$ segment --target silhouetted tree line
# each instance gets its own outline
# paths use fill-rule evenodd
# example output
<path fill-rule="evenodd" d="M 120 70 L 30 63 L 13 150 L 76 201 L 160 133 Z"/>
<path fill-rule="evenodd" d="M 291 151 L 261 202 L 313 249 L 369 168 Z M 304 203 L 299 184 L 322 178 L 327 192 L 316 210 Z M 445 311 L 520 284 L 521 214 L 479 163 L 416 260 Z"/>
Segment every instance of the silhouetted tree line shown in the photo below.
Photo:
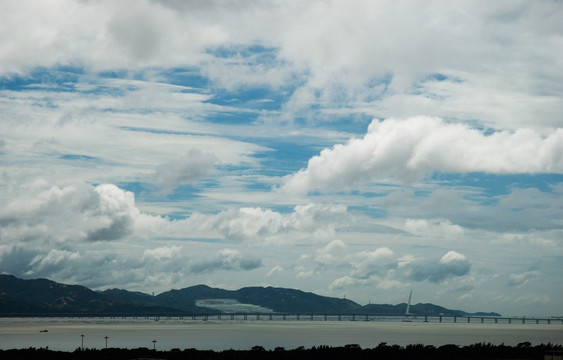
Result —
<path fill-rule="evenodd" d="M 362 349 L 359 345 L 351 344 L 340 347 L 324 346 L 315 346 L 308 349 L 301 347 L 289 350 L 279 347 L 272 350 L 267 350 L 260 346 L 256 346 L 249 350 L 232 350 L 218 351 L 193 349 L 161 351 L 146 348 L 126 349 L 119 348 L 99 349 L 82 349 L 78 348 L 72 352 L 55 351 L 44 348 L 38 348 L 0 350 L 0 359 L 31 359 L 35 360 L 52 359 L 61 360 L 88 359 L 160 359 L 179 360 L 183 359 L 204 360 L 268 359 L 289 359 L 293 360 L 306 359 L 371 359 L 496 359 L 543 360 L 545 352 L 556 351 L 563 351 L 563 346 L 549 343 L 533 346 L 528 342 L 524 342 L 515 346 L 497 345 L 481 343 L 467 346 L 449 345 L 437 346 L 417 344 L 405 346 L 381 344 L 374 348 Z"/>

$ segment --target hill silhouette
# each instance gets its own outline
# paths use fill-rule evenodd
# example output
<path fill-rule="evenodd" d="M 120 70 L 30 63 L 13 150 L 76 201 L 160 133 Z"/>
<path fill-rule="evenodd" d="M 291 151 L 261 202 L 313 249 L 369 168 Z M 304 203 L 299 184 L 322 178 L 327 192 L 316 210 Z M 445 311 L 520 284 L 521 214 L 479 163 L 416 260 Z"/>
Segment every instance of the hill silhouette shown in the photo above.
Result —
<path fill-rule="evenodd" d="M 46 279 L 35 279 L 25 280 L 9 275 L 0 275 L 0 315 L 5 316 L 14 314 L 28 316 L 47 314 L 74 314 L 163 315 L 186 314 L 217 314 L 227 312 L 253 312 L 257 308 L 276 313 L 315 314 L 358 314 L 381 315 L 404 315 L 406 310 L 406 304 L 391 305 L 387 304 L 371 304 L 363 306 L 350 300 L 323 296 L 294 289 L 270 287 L 247 287 L 237 290 L 227 290 L 210 287 L 206 285 L 198 285 L 176 290 L 171 290 L 154 296 L 140 292 L 134 292 L 121 289 L 110 289 L 98 292 L 83 286 L 62 284 Z M 432 304 L 411 305 L 409 313 L 413 315 L 437 315 L 454 316 L 475 315 L 459 310 L 452 310 Z M 236 310 L 227 311 L 223 308 L 198 306 L 198 302 L 204 300 L 213 303 L 231 303 L 250 306 L 246 308 L 242 306 L 235 306 Z M 496 313 L 477 313 L 482 316 L 501 316 Z"/>

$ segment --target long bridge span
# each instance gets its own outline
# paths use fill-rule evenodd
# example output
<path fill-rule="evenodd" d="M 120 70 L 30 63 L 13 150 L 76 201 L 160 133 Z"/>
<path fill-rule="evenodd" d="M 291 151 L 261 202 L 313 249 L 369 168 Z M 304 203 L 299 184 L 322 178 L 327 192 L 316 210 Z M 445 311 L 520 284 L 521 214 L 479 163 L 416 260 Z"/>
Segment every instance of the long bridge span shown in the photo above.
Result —
<path fill-rule="evenodd" d="M 6 318 L 42 318 L 65 319 L 117 319 L 165 321 L 166 320 L 235 321 L 245 320 L 249 321 L 377 321 L 381 322 L 390 321 L 398 322 L 402 321 L 415 322 L 450 323 L 477 323 L 534 324 L 563 324 L 563 317 L 519 317 L 485 316 L 417 315 L 409 315 L 407 319 L 402 315 L 345 314 L 279 313 L 247 313 L 195 314 L 154 314 L 150 315 L 144 314 L 140 315 L 130 314 L 123 315 L 113 314 L 72 314 L 12 314 L 0 316 Z"/>

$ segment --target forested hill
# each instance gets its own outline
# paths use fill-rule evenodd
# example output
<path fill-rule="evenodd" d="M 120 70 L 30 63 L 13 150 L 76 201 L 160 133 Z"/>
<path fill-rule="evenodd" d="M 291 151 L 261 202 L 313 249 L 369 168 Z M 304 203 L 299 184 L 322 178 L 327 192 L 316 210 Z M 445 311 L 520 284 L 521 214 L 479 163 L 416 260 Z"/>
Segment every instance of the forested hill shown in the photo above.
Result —
<path fill-rule="evenodd" d="M 155 296 L 139 292 L 135 292 L 119 289 L 112 289 L 99 292 L 80 285 L 67 285 L 44 279 L 25 280 L 9 275 L 0 275 L 0 315 L 5 316 L 13 314 L 24 315 L 59 314 L 105 314 L 168 315 L 192 313 L 209 314 L 231 312 L 259 312 L 317 314 L 359 314 L 382 315 L 404 315 L 407 304 L 389 305 L 372 304 L 363 306 L 347 299 L 333 298 L 293 289 L 268 287 L 248 287 L 237 290 L 227 290 L 198 285 L 165 292 Z M 458 310 L 452 310 L 431 304 L 417 304 L 410 307 L 410 314 L 415 315 L 441 315 L 453 316 L 474 315 Z M 501 316 L 496 313 L 477 313 L 483 316 Z"/>

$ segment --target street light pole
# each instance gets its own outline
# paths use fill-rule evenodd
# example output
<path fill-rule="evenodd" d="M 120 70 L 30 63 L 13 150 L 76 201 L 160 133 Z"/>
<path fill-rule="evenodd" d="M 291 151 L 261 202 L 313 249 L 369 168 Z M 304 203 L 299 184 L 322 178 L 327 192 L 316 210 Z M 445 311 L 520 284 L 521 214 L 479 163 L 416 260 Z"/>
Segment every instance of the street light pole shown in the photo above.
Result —
<path fill-rule="evenodd" d="M 103 337 L 105 338 L 105 348 L 107 349 L 108 336 Z"/>
<path fill-rule="evenodd" d="M 83 352 L 84 348 L 84 336 L 86 336 L 82 334 L 80 335 L 81 337 L 81 349 Z"/>

